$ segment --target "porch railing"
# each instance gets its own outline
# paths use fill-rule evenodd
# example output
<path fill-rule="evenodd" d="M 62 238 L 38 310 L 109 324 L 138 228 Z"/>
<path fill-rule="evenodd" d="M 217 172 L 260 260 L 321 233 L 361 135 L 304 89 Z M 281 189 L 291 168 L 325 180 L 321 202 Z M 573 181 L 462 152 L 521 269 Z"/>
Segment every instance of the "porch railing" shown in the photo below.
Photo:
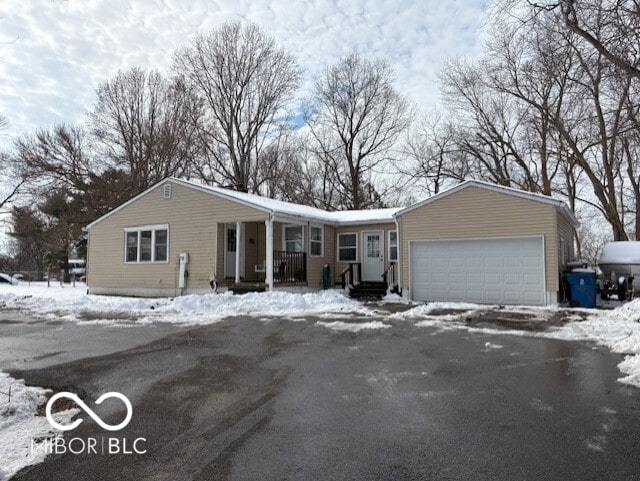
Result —
<path fill-rule="evenodd" d="M 298 283 L 307 282 L 307 256 L 306 252 L 297 252 L 273 251 L 274 272 L 273 277 L 275 283 Z"/>
<path fill-rule="evenodd" d="M 348 267 L 345 268 L 340 275 L 341 279 L 341 285 L 342 289 L 356 285 L 360 283 L 361 277 L 361 263 L 349 263 Z"/>
<path fill-rule="evenodd" d="M 388 292 L 396 292 L 398 284 L 396 276 L 395 262 L 391 262 L 382 275 L 383 281 L 386 287 Z"/>

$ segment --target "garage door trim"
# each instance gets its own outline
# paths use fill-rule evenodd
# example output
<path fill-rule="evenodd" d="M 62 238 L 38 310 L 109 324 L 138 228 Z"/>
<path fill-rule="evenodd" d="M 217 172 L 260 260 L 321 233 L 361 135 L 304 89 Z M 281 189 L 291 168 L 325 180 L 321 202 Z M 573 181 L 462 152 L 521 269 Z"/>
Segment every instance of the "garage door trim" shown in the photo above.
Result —
<path fill-rule="evenodd" d="M 547 265 L 545 236 L 541 234 L 539 235 L 505 236 L 487 237 L 474 237 L 452 238 L 422 239 L 418 239 L 408 240 L 408 274 L 410 295 L 410 299 L 414 300 L 413 260 L 413 244 L 422 243 L 450 242 L 452 243 L 470 241 L 487 241 L 496 240 L 494 241 L 507 240 L 530 239 L 540 240 L 542 248 L 542 292 L 543 306 L 548 304 L 546 285 L 547 287 L 546 271 Z"/>

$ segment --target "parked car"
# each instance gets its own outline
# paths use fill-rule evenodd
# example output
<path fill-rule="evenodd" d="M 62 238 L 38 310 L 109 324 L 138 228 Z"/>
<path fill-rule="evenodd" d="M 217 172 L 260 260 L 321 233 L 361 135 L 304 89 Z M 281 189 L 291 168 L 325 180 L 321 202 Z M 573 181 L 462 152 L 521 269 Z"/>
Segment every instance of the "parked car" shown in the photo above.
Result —
<path fill-rule="evenodd" d="M 0 283 L 7 283 L 12 285 L 16 285 L 20 282 L 19 281 L 13 277 L 5 273 L 0 273 Z"/>

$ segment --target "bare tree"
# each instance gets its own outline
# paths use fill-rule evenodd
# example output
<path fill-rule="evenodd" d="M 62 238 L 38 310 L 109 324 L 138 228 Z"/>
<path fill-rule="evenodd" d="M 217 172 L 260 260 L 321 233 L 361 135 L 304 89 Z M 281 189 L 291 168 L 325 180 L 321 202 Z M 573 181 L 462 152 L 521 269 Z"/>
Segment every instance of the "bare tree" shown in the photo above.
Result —
<path fill-rule="evenodd" d="M 120 71 L 111 79 L 101 84 L 97 90 L 97 102 L 89 116 L 92 133 L 109 165 L 128 172 L 134 195 L 167 176 L 189 176 L 196 153 L 196 128 L 192 120 L 199 118 L 200 106 L 198 101 L 181 80 L 167 80 L 157 71 L 148 72 L 139 68 L 133 68 L 127 71 Z"/>
<path fill-rule="evenodd" d="M 560 0 L 559 3 L 547 5 L 545 9 L 552 9 L 558 5 L 565 23 L 571 31 L 580 36 L 594 48 L 598 53 L 609 61 L 618 69 L 633 77 L 640 78 L 640 52 L 638 48 L 640 44 L 640 31 L 637 27 L 640 23 L 640 6 L 637 0 Z"/>
<path fill-rule="evenodd" d="M 328 70 L 316 84 L 315 93 L 305 117 L 316 143 L 316 153 L 323 163 L 330 168 L 340 195 L 340 208 L 361 209 L 380 204 L 382 194 L 376 191 L 376 170 L 392 159 L 393 149 L 410 124 L 410 110 L 407 103 L 393 87 L 393 70 L 386 62 L 379 60 L 369 60 L 352 53 Z"/>
<path fill-rule="evenodd" d="M 452 123 L 444 120 L 441 113 L 433 116 L 425 117 L 409 135 L 405 148 L 406 161 L 398 164 L 398 169 L 401 174 L 409 178 L 414 185 L 430 195 L 436 194 L 449 183 L 462 181 L 469 176 L 469 168 L 470 162 L 461 161 L 458 141 L 459 135 Z"/>
<path fill-rule="evenodd" d="M 0 165 L 2 168 L 0 175 L 0 183 L 2 187 L 0 195 L 0 213 L 6 213 L 5 209 L 15 201 L 19 197 L 22 192 L 25 182 L 20 176 L 15 174 L 11 160 L 11 154 L 6 151 L 0 151 Z M 0 114 L 0 133 L 8 127 L 8 120 L 4 115 Z"/>
<path fill-rule="evenodd" d="M 265 193 L 272 197 L 300 204 L 313 206 L 327 210 L 334 210 L 339 203 L 338 189 L 331 169 L 316 156 L 312 148 L 313 138 L 307 133 L 298 132 L 284 137 L 269 150 L 269 154 L 279 159 L 279 177 L 265 184 L 269 186 Z"/>
<path fill-rule="evenodd" d="M 60 124 L 48 129 L 41 129 L 32 134 L 26 135 L 16 140 L 14 146 L 15 153 L 12 157 L 12 162 L 21 178 L 29 183 L 33 192 L 37 194 L 47 191 L 53 188 L 64 188 L 72 190 L 81 190 L 90 172 L 97 169 L 97 165 L 89 154 L 89 137 L 84 127 Z"/>
<path fill-rule="evenodd" d="M 245 25 L 235 22 L 226 24 L 210 33 L 199 35 L 186 47 L 178 51 L 174 57 L 174 70 L 185 77 L 203 99 L 205 109 L 203 118 L 196 124 L 203 155 L 203 159 L 198 168 L 198 175 L 206 182 L 220 184 L 244 192 L 257 192 L 264 181 L 275 173 L 271 165 L 266 167 L 261 163 L 273 161 L 273 157 L 263 155 L 268 147 L 282 132 L 287 122 L 287 109 L 299 85 L 300 74 L 296 61 L 255 25 Z"/>
<path fill-rule="evenodd" d="M 460 135 L 456 143 L 474 161 L 469 174 L 482 176 L 492 181 L 550 195 L 562 194 L 575 212 L 580 205 L 599 210 L 610 226 L 615 240 L 627 240 L 628 217 L 635 206 L 637 171 L 632 161 L 636 138 L 630 134 L 634 129 L 629 101 L 637 79 L 625 69 L 620 69 L 581 37 L 567 30 L 562 15 L 557 10 L 555 15 L 531 15 L 522 23 L 510 19 L 494 25 L 486 57 L 476 64 L 455 63 L 443 75 L 444 88 L 459 125 Z M 607 18 L 603 17 L 593 22 L 604 21 L 601 29 L 606 29 Z"/>

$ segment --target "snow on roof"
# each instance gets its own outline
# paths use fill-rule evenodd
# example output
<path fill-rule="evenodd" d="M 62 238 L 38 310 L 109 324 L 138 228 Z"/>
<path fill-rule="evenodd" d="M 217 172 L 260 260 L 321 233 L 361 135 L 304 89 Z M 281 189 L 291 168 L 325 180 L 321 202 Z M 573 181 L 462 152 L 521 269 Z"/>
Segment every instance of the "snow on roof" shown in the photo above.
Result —
<path fill-rule="evenodd" d="M 562 201 L 546 196 L 511 188 L 474 180 L 466 181 L 452 188 L 437 194 L 423 201 L 404 208 L 391 208 L 364 210 L 327 211 L 317 208 L 269 198 L 224 188 L 206 185 L 198 182 L 185 180 L 177 178 L 169 178 L 157 184 L 88 225 L 85 229 L 88 229 L 137 199 L 151 190 L 168 181 L 187 186 L 223 197 L 246 205 L 259 210 L 287 217 L 294 217 L 336 225 L 345 225 L 395 222 L 395 218 L 417 208 L 458 191 L 468 186 L 475 186 L 554 205 L 565 215 L 576 228 L 580 224 L 573 214 Z"/>
<path fill-rule="evenodd" d="M 640 241 L 617 241 L 607 243 L 604 247 L 598 263 L 601 265 L 604 264 L 640 264 Z"/>
<path fill-rule="evenodd" d="M 233 199 L 260 209 L 287 216 L 301 217 L 333 224 L 344 224 L 386 222 L 394 222 L 394 214 L 401 208 L 393 208 L 362 210 L 351 210 L 330 212 L 317 208 L 264 197 L 255 194 L 245 193 L 219 187 L 210 186 L 191 181 L 187 181 L 172 177 L 172 181 L 215 193 L 221 196 Z"/>

